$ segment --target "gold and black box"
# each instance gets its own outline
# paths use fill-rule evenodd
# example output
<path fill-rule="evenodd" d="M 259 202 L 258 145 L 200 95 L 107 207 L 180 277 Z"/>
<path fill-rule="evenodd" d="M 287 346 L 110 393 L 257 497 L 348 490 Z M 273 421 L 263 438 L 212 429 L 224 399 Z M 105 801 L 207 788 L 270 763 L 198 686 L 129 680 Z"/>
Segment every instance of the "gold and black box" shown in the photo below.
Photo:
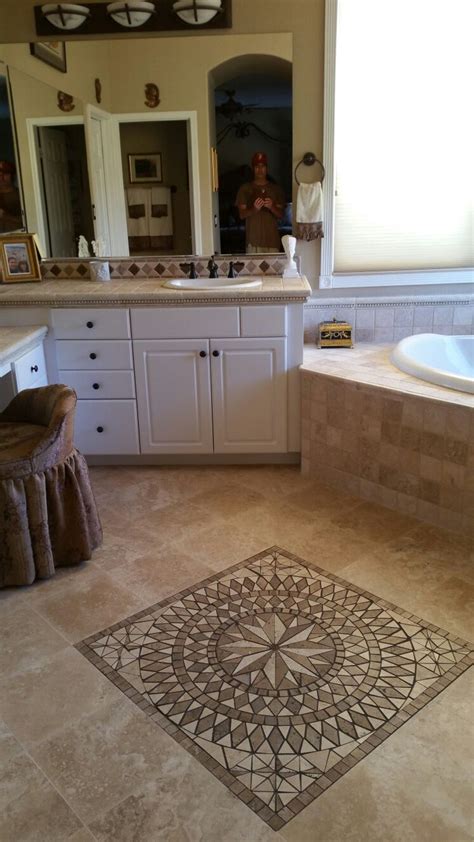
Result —
<path fill-rule="evenodd" d="M 321 322 L 319 326 L 319 348 L 325 348 L 344 347 L 353 348 L 352 333 L 352 326 L 348 323 L 344 321 L 339 321 L 334 318 L 331 322 Z"/>

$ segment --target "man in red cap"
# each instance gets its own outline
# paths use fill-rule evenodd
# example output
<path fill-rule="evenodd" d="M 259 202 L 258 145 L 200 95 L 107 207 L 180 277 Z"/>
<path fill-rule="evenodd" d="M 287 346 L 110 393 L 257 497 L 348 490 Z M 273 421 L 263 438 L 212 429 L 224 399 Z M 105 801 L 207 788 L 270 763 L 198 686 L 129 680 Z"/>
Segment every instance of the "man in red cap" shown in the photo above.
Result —
<path fill-rule="evenodd" d="M 278 228 L 278 222 L 283 216 L 285 205 L 285 197 L 282 189 L 276 184 L 267 180 L 267 157 L 265 152 L 256 152 L 252 158 L 252 164 L 254 175 L 253 181 L 243 184 L 239 189 L 236 200 L 240 218 L 246 222 L 246 253 L 263 253 L 281 251 L 281 240 Z"/>

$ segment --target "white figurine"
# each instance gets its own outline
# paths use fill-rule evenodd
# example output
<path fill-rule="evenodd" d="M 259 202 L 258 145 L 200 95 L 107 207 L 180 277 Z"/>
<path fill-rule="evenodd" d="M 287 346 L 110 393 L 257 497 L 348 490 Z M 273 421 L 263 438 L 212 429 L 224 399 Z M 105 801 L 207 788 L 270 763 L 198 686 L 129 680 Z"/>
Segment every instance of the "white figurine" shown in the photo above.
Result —
<path fill-rule="evenodd" d="M 89 245 L 86 239 L 83 235 L 80 235 L 78 239 L 78 258 L 86 258 L 90 257 Z"/>
<path fill-rule="evenodd" d="M 295 259 L 296 238 L 290 235 L 284 235 L 282 238 L 282 244 L 287 258 L 287 262 L 283 274 L 283 278 L 293 278 L 300 277 Z"/>
<path fill-rule="evenodd" d="M 101 257 L 105 256 L 105 241 L 101 238 L 96 238 L 98 239 L 91 242 L 93 252 L 96 257 Z"/>

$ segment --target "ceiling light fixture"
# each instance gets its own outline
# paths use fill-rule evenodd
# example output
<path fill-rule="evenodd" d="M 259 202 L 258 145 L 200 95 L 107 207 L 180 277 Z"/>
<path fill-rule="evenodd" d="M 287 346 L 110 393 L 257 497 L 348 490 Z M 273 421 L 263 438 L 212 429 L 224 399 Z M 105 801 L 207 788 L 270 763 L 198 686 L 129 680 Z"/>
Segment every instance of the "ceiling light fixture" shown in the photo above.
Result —
<path fill-rule="evenodd" d="M 222 11 L 222 5 L 221 0 L 177 0 L 173 5 L 173 10 L 181 20 L 188 24 L 195 25 L 201 25 L 206 24 L 215 17 L 218 13 Z"/>
<path fill-rule="evenodd" d="M 131 2 L 125 2 L 125 0 L 118 0 L 118 2 L 112 2 L 107 5 L 107 13 L 115 22 L 124 27 L 129 28 L 136 28 L 145 24 L 156 11 L 154 3 L 147 0 L 131 0 Z"/>
<path fill-rule="evenodd" d="M 41 7 L 42 15 L 56 28 L 62 30 L 74 30 L 81 26 L 90 15 L 90 11 L 87 6 L 65 3 L 59 4 L 46 4 Z"/>

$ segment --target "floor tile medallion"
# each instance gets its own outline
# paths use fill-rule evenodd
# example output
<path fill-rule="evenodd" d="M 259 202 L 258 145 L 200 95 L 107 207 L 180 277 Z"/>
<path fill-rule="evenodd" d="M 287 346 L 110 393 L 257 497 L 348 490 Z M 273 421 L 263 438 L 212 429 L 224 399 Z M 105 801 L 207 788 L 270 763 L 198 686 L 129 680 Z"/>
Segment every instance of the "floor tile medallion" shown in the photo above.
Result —
<path fill-rule="evenodd" d="M 464 641 L 275 546 L 86 639 L 76 647 L 138 705 L 275 830 L 281 827 L 446 687 L 471 664 L 472 648 Z"/>

